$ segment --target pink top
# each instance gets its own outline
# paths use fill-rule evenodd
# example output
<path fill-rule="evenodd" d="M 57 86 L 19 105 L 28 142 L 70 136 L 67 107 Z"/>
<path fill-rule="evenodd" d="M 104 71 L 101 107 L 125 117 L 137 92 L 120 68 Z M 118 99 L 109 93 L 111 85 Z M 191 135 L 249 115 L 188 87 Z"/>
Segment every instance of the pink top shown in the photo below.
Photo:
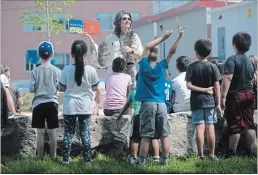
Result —
<path fill-rule="evenodd" d="M 128 86 L 131 86 L 132 84 L 131 76 L 128 75 L 128 74 L 113 72 L 111 72 L 107 74 L 105 78 L 106 94 L 106 98 L 104 104 L 104 109 L 122 109 L 126 101 L 127 96 L 127 92 Z"/>

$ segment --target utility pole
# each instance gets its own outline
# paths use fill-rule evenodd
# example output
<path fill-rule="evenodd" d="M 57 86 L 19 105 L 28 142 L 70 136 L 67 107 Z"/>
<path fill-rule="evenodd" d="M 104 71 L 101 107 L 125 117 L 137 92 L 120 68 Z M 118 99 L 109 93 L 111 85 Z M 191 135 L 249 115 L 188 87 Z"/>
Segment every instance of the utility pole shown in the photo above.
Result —
<path fill-rule="evenodd" d="M 47 28 L 48 41 L 50 42 L 50 38 L 51 34 L 49 20 L 49 0 L 46 0 L 46 14 Z"/>
<path fill-rule="evenodd" d="M 157 22 L 153 21 L 152 24 L 153 22 L 153 37 L 156 38 L 157 36 Z"/>

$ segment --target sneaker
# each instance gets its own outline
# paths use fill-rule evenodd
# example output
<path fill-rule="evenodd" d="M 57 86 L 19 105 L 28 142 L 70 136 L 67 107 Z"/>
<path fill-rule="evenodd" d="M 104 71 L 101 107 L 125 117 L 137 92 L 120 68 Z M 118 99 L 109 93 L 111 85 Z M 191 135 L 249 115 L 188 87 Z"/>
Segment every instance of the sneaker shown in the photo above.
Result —
<path fill-rule="evenodd" d="M 209 156 L 209 159 L 213 161 L 219 161 L 219 158 L 216 156 Z"/>
<path fill-rule="evenodd" d="M 200 157 L 199 155 L 199 159 L 202 160 L 204 160 L 204 157 Z"/>
<path fill-rule="evenodd" d="M 69 165 L 69 162 L 67 161 L 61 161 L 61 164 L 64 165 Z"/>
<path fill-rule="evenodd" d="M 85 161 L 83 162 L 87 165 L 91 165 L 92 162 L 90 161 Z"/>
<path fill-rule="evenodd" d="M 129 162 L 130 165 L 132 165 L 136 163 L 137 160 L 138 159 L 134 157 L 130 157 Z"/>
<path fill-rule="evenodd" d="M 139 157 L 139 164 L 146 164 L 146 158 Z"/>
<path fill-rule="evenodd" d="M 244 154 L 246 156 L 252 158 L 256 158 L 257 156 L 256 152 L 253 150 L 246 150 Z"/>
<path fill-rule="evenodd" d="M 232 150 L 228 150 L 226 154 L 224 156 L 225 159 L 232 158 L 230 157 L 236 156 L 236 152 Z"/>
<path fill-rule="evenodd" d="M 160 161 L 160 157 L 158 156 L 153 156 L 153 161 L 155 162 L 159 162 Z"/>
<path fill-rule="evenodd" d="M 168 158 L 161 158 L 160 163 L 163 165 L 168 165 Z"/>

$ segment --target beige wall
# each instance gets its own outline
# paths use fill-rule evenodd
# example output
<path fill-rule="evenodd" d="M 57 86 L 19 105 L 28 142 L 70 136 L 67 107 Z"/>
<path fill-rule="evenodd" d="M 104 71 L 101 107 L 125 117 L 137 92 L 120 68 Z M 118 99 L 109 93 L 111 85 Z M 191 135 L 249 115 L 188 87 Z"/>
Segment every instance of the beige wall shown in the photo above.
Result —
<path fill-rule="evenodd" d="M 186 27 L 184 37 L 183 37 L 175 55 L 171 61 L 169 65 L 169 71 L 172 78 L 177 77 L 178 73 L 176 69 L 176 61 L 177 57 L 182 56 L 187 56 L 191 58 L 195 56 L 194 49 L 194 45 L 195 41 L 199 39 L 203 39 L 207 38 L 207 31 L 206 12 L 206 8 L 196 8 L 198 9 L 191 10 L 183 14 L 179 15 L 179 24 Z M 139 35 L 144 45 L 151 41 L 153 38 L 153 24 L 151 23 L 145 24 L 147 25 L 138 26 L 135 30 Z M 174 27 L 177 26 L 176 21 L 176 16 L 172 16 L 157 22 L 157 35 L 160 36 L 164 35 L 165 31 Z M 178 32 L 174 32 L 170 38 L 165 41 L 165 55 L 167 55 L 169 50 L 173 43 L 176 39 L 178 35 Z M 163 27 L 163 31 L 160 30 L 160 25 L 164 26 Z"/>
<path fill-rule="evenodd" d="M 34 1 L 2 1 L 1 4 L 2 5 L 1 12 L 1 50 L 2 48 L 1 57 L 1 64 L 5 64 L 11 67 L 12 75 L 12 80 L 24 80 L 29 79 L 29 72 L 25 72 L 25 67 L 24 60 L 25 54 L 27 49 L 36 49 L 38 43 L 43 40 L 39 37 L 44 32 L 24 32 L 24 27 L 21 18 L 22 11 L 27 9 L 29 11 L 33 12 Z M 132 12 L 140 12 L 144 16 L 149 15 L 153 12 L 151 8 L 152 1 L 80 1 L 78 0 L 76 4 L 68 10 L 72 15 L 74 19 L 89 20 L 96 20 L 96 12 L 117 12 L 123 9 Z M 51 41 L 53 42 L 55 49 L 55 53 L 69 53 L 72 42 L 76 39 L 83 39 L 82 37 L 63 32 L 58 36 L 53 36 Z M 92 37 L 98 44 L 111 32 L 109 31 L 105 31 L 98 35 Z M 59 40 L 62 40 L 62 44 L 58 45 L 55 43 Z"/>

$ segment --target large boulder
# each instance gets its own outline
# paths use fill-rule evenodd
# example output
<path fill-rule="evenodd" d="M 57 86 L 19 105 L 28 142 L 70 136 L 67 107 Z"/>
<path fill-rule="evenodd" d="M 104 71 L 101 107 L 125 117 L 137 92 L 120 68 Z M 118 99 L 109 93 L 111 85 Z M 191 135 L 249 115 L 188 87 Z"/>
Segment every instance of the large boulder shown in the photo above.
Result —
<path fill-rule="evenodd" d="M 129 145 L 130 139 L 129 135 L 130 131 L 130 116 L 125 116 L 120 119 L 117 119 L 113 117 L 103 116 L 91 116 L 91 124 L 90 128 L 91 132 L 91 147 L 94 151 L 107 153 L 112 152 L 119 154 L 123 154 L 128 152 Z M 71 155 L 75 156 L 81 153 L 82 149 L 79 128 L 77 124 L 76 129 L 76 133 L 73 138 L 73 142 Z M 62 152 L 63 139 L 64 131 L 64 122 L 63 118 L 59 118 L 59 127 L 57 131 L 57 137 L 58 147 L 57 151 L 60 155 Z"/>
<path fill-rule="evenodd" d="M 91 146 L 93 150 L 97 151 L 108 152 L 113 151 L 116 153 L 124 154 L 128 152 L 130 137 L 129 139 L 130 127 L 130 116 L 123 116 L 120 120 L 113 117 L 99 116 L 92 116 L 90 130 L 91 128 Z M 2 131 L 2 145 L 1 150 L 2 154 L 9 155 L 19 154 L 26 155 L 35 155 L 36 151 L 36 129 L 31 128 L 31 119 L 30 115 L 25 117 L 14 117 L 10 118 L 8 126 Z M 59 121 L 59 127 L 57 130 L 57 142 L 58 144 L 57 149 L 58 155 L 62 153 L 63 138 L 64 130 L 64 120 L 60 116 Z M 72 141 L 72 150 L 71 155 L 76 155 L 80 154 L 82 149 L 79 131 L 78 126 L 77 126 L 75 135 Z M 45 143 L 45 148 L 48 153 L 49 151 L 49 146 Z M 47 134 L 45 139 L 47 144 L 48 139 Z"/>
<path fill-rule="evenodd" d="M 35 129 L 31 128 L 31 117 L 18 117 L 16 118 L 10 118 L 7 127 L 2 131 L 1 140 L 1 153 L 6 155 L 10 155 L 19 154 L 30 156 L 36 153 L 36 133 Z"/>
<path fill-rule="evenodd" d="M 131 126 L 130 122 L 132 117 L 128 116 L 123 116 L 120 120 L 113 117 L 101 116 L 91 116 L 91 146 L 94 151 L 106 153 L 125 154 L 129 153 L 130 132 Z M 36 152 L 36 130 L 31 127 L 31 117 L 16 117 L 10 118 L 10 124 L 2 131 L 1 146 L 1 153 L 7 155 L 19 154 L 26 155 L 34 155 Z M 195 131 L 191 121 L 191 112 L 183 112 L 169 115 L 170 130 L 171 134 L 169 137 L 170 143 L 170 156 L 183 156 L 193 152 L 196 152 Z M 224 152 L 227 147 L 228 137 L 226 123 L 224 119 L 219 119 L 217 124 L 215 125 L 216 135 L 216 152 Z M 79 131 L 77 126 L 75 135 L 72 141 L 72 150 L 71 155 L 77 156 L 81 153 L 82 149 Z M 57 130 L 58 154 L 62 154 L 62 149 L 64 129 L 64 122 L 62 116 L 59 119 L 59 127 Z M 239 144 L 240 148 L 245 146 L 243 146 L 246 141 L 243 137 Z M 257 121 L 257 110 L 254 116 L 256 123 Z M 45 144 L 48 151 L 48 144 Z M 46 136 L 46 143 L 48 139 Z"/>
<path fill-rule="evenodd" d="M 171 134 L 169 138 L 170 142 L 170 155 L 173 156 L 181 156 L 194 152 L 196 152 L 195 135 L 195 131 L 191 121 L 191 112 L 182 112 L 178 113 L 174 113 L 169 115 L 170 131 Z"/>

